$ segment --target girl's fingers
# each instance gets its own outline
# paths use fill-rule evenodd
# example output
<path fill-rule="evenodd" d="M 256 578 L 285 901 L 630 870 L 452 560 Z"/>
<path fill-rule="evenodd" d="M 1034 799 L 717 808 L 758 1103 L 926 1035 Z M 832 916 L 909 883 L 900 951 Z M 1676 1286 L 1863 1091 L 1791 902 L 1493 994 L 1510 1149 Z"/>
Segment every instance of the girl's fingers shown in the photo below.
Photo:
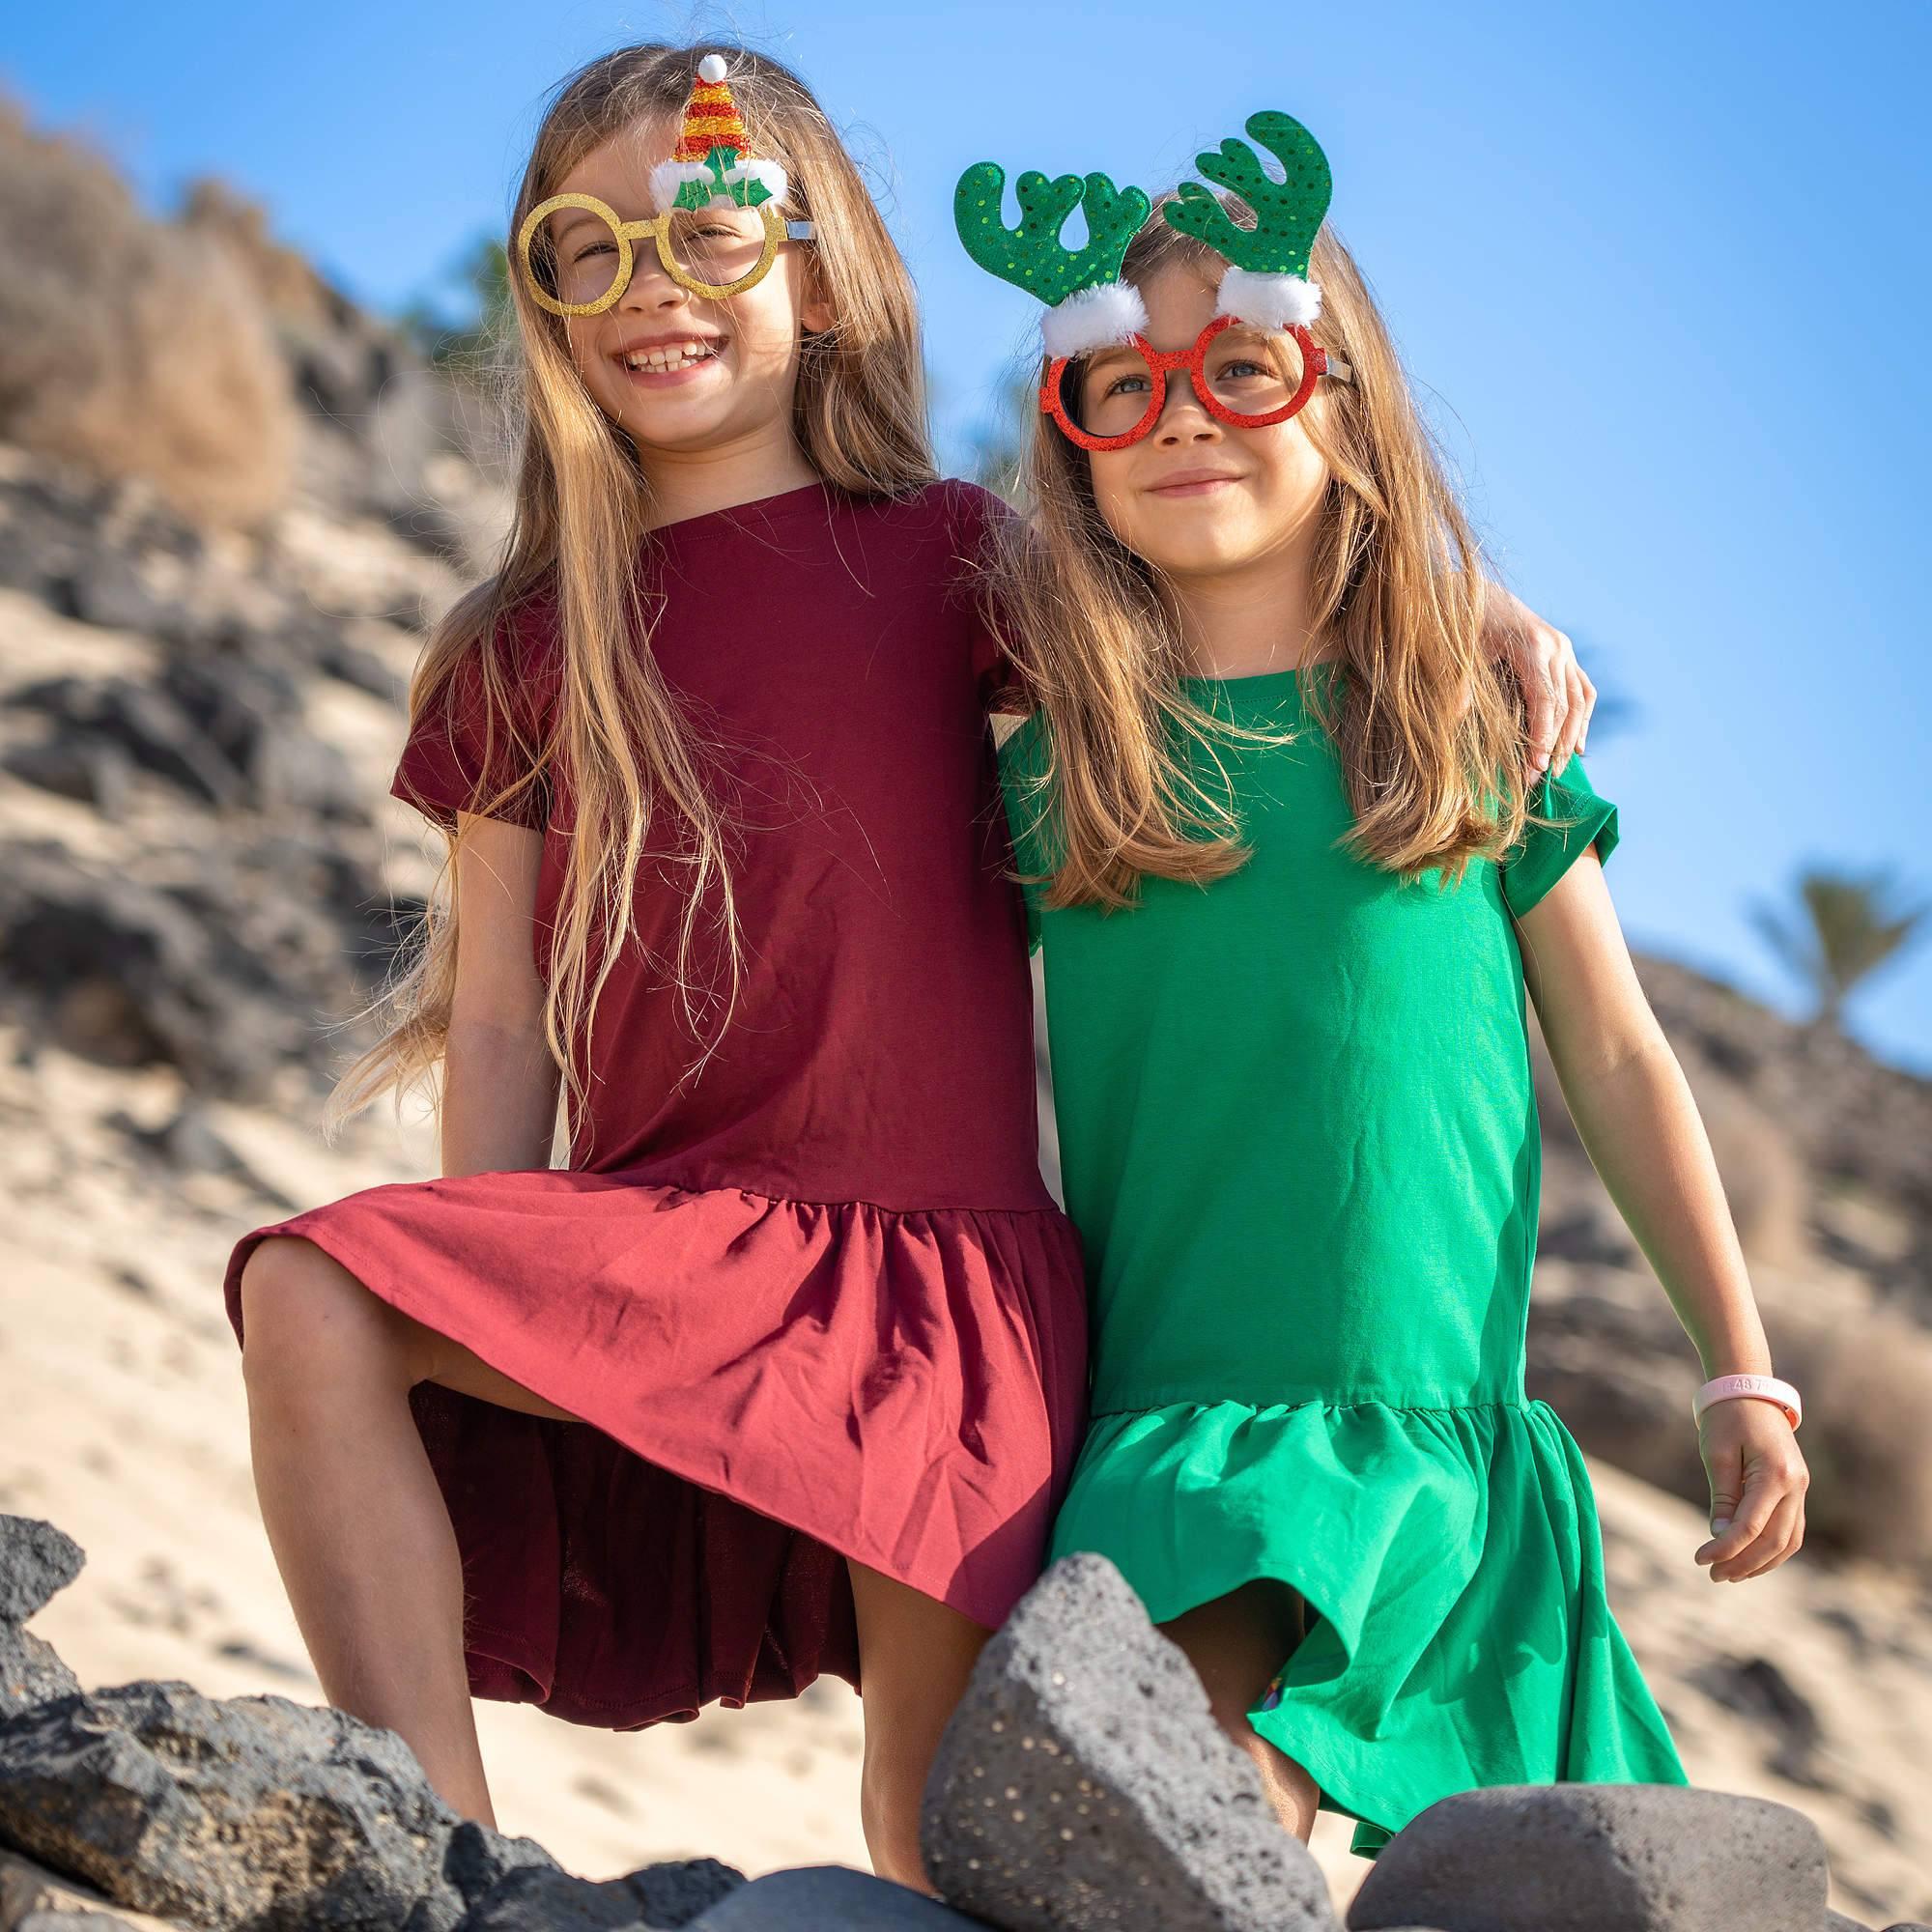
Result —
<path fill-rule="evenodd" d="M 1528 766 L 1532 778 L 1549 767 L 1569 705 L 1568 687 L 1560 677 L 1550 635 L 1544 626 L 1535 625 L 1520 635 L 1516 654 L 1520 685 L 1525 696 L 1529 744 Z"/>
<path fill-rule="evenodd" d="M 1694 1560 L 1701 1565 L 1713 1561 L 1722 1541 L 1733 1528 L 1745 1488 L 1744 1458 L 1735 1447 L 1721 1449 L 1706 1440 L 1702 1443 L 1711 1493 L 1710 1521 L 1713 1536 L 1694 1553 Z"/>
<path fill-rule="evenodd" d="M 1589 714 L 1584 678 L 1566 639 L 1562 639 L 1566 656 L 1564 670 L 1568 706 L 1561 734 L 1552 762 L 1552 769 L 1558 777 L 1579 750 Z"/>
<path fill-rule="evenodd" d="M 1584 697 L 1584 713 L 1581 729 L 1577 748 L 1579 754 L 1586 754 L 1589 724 L 1593 719 L 1599 694 L 1593 682 L 1579 665 L 1577 673 L 1581 681 Z"/>
<path fill-rule="evenodd" d="M 1803 1496 L 1797 1492 L 1785 1492 L 1779 1497 L 1764 1530 L 1734 1557 L 1712 1565 L 1712 1580 L 1719 1582 L 1742 1581 L 1776 1567 L 1802 1521 Z"/>
<path fill-rule="evenodd" d="M 1747 1469 L 1740 1492 L 1736 1479 L 1737 1459 L 1732 1455 L 1724 1457 L 1725 1469 L 1711 1469 L 1714 1537 L 1695 1552 L 1695 1561 L 1716 1568 L 1733 1561 L 1763 1533 L 1783 1492 L 1783 1486 L 1774 1481 L 1762 1463 Z"/>
<path fill-rule="evenodd" d="M 1804 1525 L 1802 1506 L 1800 1507 L 1791 1535 L 1782 1548 L 1757 1569 L 1749 1574 L 1750 1577 L 1769 1574 L 1788 1561 L 1800 1551 L 1804 1540 Z M 1738 1580 L 1749 1580 L 1748 1577 Z"/>

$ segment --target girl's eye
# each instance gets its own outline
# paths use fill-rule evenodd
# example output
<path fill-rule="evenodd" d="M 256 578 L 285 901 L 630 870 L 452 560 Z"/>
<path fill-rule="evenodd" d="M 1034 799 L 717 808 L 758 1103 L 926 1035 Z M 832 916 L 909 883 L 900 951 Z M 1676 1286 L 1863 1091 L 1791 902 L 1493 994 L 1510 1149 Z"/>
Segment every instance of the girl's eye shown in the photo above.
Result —
<path fill-rule="evenodd" d="M 1221 379 L 1239 379 L 1270 376 L 1274 372 L 1252 359 L 1239 359 L 1224 365 L 1220 372 Z"/>
<path fill-rule="evenodd" d="M 1119 395 L 1133 393 L 1146 393 L 1151 387 L 1149 378 L 1142 376 L 1120 376 L 1105 388 L 1103 400 Z"/>
<path fill-rule="evenodd" d="M 607 241 L 586 243 L 574 253 L 571 259 L 575 262 L 581 262 L 600 253 L 615 253 L 614 243 Z"/>

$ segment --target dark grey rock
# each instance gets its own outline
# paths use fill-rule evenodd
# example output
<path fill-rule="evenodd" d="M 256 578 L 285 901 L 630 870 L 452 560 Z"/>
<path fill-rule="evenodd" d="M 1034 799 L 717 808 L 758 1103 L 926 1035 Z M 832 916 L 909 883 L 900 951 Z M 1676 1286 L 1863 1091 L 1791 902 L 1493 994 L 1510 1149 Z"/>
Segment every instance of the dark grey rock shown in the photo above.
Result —
<path fill-rule="evenodd" d="M 826 1866 L 776 1872 L 748 1884 L 694 1922 L 697 1932 L 973 1932 L 984 1924 L 925 1896 L 885 1880 L 843 1867 Z"/>
<path fill-rule="evenodd" d="M 1900 1921 L 1886 1929 L 1886 1932 L 1932 1932 L 1932 1927 L 1918 1921 Z"/>
<path fill-rule="evenodd" d="M 34 684 L 14 695 L 14 703 L 50 719 L 60 737 L 116 746 L 136 765 L 204 802 L 220 808 L 242 804 L 248 787 L 236 761 L 167 690 L 120 678 L 94 680 L 64 676 Z"/>
<path fill-rule="evenodd" d="M 484 1894 L 461 1921 L 460 1932 L 626 1932 L 626 1928 L 681 1928 L 695 1923 L 746 1884 L 742 1874 L 710 1859 L 656 1864 L 601 1884 L 576 1877 L 555 1868 L 513 1871 Z"/>
<path fill-rule="evenodd" d="M 309 813 L 333 821 L 360 823 L 369 817 L 367 789 L 340 752 L 332 746 L 300 730 L 280 729 L 265 734 L 255 755 L 249 774 L 255 788 L 257 803 L 265 811 Z"/>
<path fill-rule="evenodd" d="M 91 625 L 151 634 L 163 624 L 171 607 L 150 590 L 130 557 L 103 544 L 89 554 L 84 567 L 57 579 L 47 586 L 47 603 L 63 615 Z"/>
<path fill-rule="evenodd" d="M 0 1514 L 0 1623 L 23 1624 L 78 1577 L 86 1557 L 79 1546 L 48 1521 Z"/>
<path fill-rule="evenodd" d="M 160 686 L 168 697 L 239 772 L 254 774 L 268 737 L 298 722 L 302 707 L 300 689 L 291 666 L 278 660 L 259 661 L 252 655 L 253 636 L 245 633 L 233 652 L 172 657 L 163 668 Z"/>
<path fill-rule="evenodd" d="M 1075 1555 L 1049 1570 L 985 1649 L 941 1745 L 923 1798 L 922 1846 L 934 1884 L 950 1902 L 1015 1932 L 1047 1932 L 1047 1928 L 1160 1927 L 1163 1932 L 1290 1932 L 1334 1926 L 1325 1881 L 1307 1850 L 1276 1823 L 1252 1765 L 1212 1721 L 1201 1684 L 1180 1651 L 1155 1632 L 1138 1599 L 1111 1564 L 1096 1555 Z"/>
<path fill-rule="evenodd" d="M 443 1876 L 467 1902 L 474 1903 L 513 1871 L 534 1868 L 556 1869 L 555 1861 L 540 1844 L 526 1837 L 510 1838 L 473 1821 L 464 1821 L 451 1834 L 442 1861 Z"/>
<path fill-rule="evenodd" d="M 277 1068 L 320 1052 L 321 1039 L 310 1014 L 343 1005 L 327 975 L 347 978 L 333 922 L 311 907 L 277 899 L 272 884 L 211 864 L 207 887 L 161 890 L 126 875 L 92 876 L 61 847 L 15 842 L 0 874 L 0 990 L 34 1000 L 43 1033 L 72 1052 L 109 1065 L 174 1065 L 198 1091 L 244 1096 L 262 1092 Z"/>
<path fill-rule="evenodd" d="M 43 790 L 93 807 L 106 819 L 117 822 L 125 813 L 131 764 L 122 747 L 106 741 L 84 742 L 76 738 L 55 735 L 38 743 L 20 746 L 9 753 L 3 762 L 8 774 Z"/>
<path fill-rule="evenodd" d="M 1763 1801 L 1671 1786 L 1562 1784 L 1497 1788 L 1456 1795 L 1427 1809 L 1383 1849 L 1350 1910 L 1351 1932 L 1376 1932 L 1419 1921 L 1452 1932 L 1708 1932 L 1719 1926 L 1750 1927 L 1752 1932 L 1819 1932 L 1827 1913 L 1827 1856 L 1816 1828 L 1798 1811 Z"/>
<path fill-rule="evenodd" d="M 17 1626 L 0 1622 L 0 1720 L 80 1690 L 79 1681 L 48 1643 Z"/>
<path fill-rule="evenodd" d="M 401 706 L 407 698 L 407 679 L 400 677 L 388 665 L 372 652 L 334 634 L 318 651 L 317 668 L 324 673 L 385 702 Z"/>
<path fill-rule="evenodd" d="M 549 1853 L 532 1839 L 509 1838 L 471 1820 L 456 1826 L 445 1843 L 440 1865 L 443 1884 L 417 1903 L 402 1932 L 450 1932 L 474 1907 L 511 1875 L 562 1875 Z"/>
<path fill-rule="evenodd" d="M 1835 1911 L 1827 1911 L 1823 1932 L 1871 1932 L 1871 1928 Z"/>
<path fill-rule="evenodd" d="M 434 1793 L 402 1740 L 335 1711 L 304 1708 L 273 1696 L 213 1702 L 185 1685 L 145 1683 L 47 1703 L 0 1724 L 0 1838 L 53 1868 L 92 1883 L 116 1903 L 218 1932 L 319 1928 L 346 1932 L 389 1932 L 412 1921 L 422 1932 L 455 1923 L 464 1903 L 443 1873 L 446 1849 L 459 1821 Z"/>

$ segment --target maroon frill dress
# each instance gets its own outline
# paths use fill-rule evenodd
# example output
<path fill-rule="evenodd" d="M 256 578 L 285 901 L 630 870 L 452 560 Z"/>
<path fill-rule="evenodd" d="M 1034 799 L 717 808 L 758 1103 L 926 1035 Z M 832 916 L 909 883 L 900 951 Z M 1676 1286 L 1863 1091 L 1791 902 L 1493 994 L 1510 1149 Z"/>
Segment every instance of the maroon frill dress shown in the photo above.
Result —
<path fill-rule="evenodd" d="M 567 1167 L 377 1187 L 248 1236 L 234 1251 L 226 1293 L 239 1336 L 241 1270 L 256 1244 L 275 1235 L 311 1240 L 384 1299 L 582 1421 L 545 1421 L 423 1384 L 414 1407 L 464 1553 L 471 1688 L 583 1722 L 624 1728 L 801 1690 L 823 1670 L 858 1681 L 847 1556 L 994 1627 L 1035 1577 L 1085 1417 L 1085 1291 L 1077 1241 L 1038 1176 L 1027 956 L 982 700 L 994 659 L 967 580 L 994 502 L 956 482 L 901 501 L 859 499 L 817 485 L 656 531 L 639 562 L 658 615 L 650 646 L 712 757 L 737 847 L 733 877 L 748 957 L 736 1016 L 695 1082 L 696 1040 L 659 961 L 674 952 L 678 891 L 645 867 L 637 898 L 639 935 L 608 980 L 592 1035 L 589 1095 Z M 443 824 L 470 804 L 506 733 L 486 730 L 474 675 L 448 713 L 418 724 L 394 789 Z M 552 609 L 534 598 L 507 638 L 531 724 L 555 687 L 559 651 Z M 546 833 L 537 916 L 540 968 L 569 848 L 566 774 L 519 813 Z"/>

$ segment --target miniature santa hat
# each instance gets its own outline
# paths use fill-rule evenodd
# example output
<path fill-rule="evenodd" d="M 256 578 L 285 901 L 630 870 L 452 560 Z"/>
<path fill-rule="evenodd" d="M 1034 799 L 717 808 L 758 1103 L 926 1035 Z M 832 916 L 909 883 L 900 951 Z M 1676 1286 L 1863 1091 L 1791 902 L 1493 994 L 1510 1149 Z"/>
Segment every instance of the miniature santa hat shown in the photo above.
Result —
<path fill-rule="evenodd" d="M 653 169 L 652 187 L 660 211 L 677 208 L 696 210 L 716 205 L 754 208 L 766 201 L 782 202 L 788 190 L 788 176 L 779 163 L 755 156 L 727 82 L 728 66 L 724 56 L 714 52 L 700 60 L 685 110 L 680 136 L 669 158 Z"/>

